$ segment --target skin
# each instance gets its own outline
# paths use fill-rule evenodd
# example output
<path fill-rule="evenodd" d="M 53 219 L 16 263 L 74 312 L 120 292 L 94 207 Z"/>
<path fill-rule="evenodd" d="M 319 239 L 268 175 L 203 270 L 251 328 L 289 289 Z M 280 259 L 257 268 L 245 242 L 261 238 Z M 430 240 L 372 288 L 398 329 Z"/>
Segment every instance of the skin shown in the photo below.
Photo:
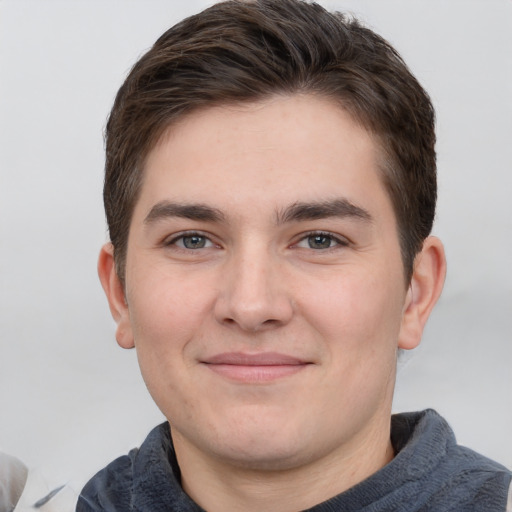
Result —
<path fill-rule="evenodd" d="M 117 340 L 124 348 L 136 347 L 142 373 L 151 395 L 169 421 L 186 492 L 208 511 L 243 510 L 295 511 L 310 507 L 351 487 L 380 469 L 393 458 L 389 427 L 398 348 L 411 349 L 419 344 L 424 324 L 441 291 L 446 265 L 440 241 L 429 237 L 416 261 L 412 282 L 406 287 L 393 208 L 380 178 L 378 143 L 330 100 L 304 95 L 274 97 L 258 103 L 211 108 L 190 114 L 173 126 L 148 156 L 141 193 L 134 211 L 128 241 L 125 290 L 115 272 L 111 246 L 107 244 L 100 253 L 99 272 L 117 327 Z"/>

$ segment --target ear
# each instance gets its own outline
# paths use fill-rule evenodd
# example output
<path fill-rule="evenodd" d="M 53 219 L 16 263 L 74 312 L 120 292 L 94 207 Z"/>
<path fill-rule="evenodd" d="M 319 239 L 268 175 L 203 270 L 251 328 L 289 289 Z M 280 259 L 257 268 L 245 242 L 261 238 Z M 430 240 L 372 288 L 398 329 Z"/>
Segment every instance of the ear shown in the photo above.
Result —
<path fill-rule="evenodd" d="M 113 318 L 117 325 L 116 334 L 116 340 L 121 347 L 128 349 L 134 347 L 134 342 L 128 306 L 125 298 L 125 294 L 123 286 L 117 274 L 114 261 L 113 250 L 113 244 L 107 243 L 101 249 L 98 261 L 98 274 L 109 303 L 110 310 Z"/>
<path fill-rule="evenodd" d="M 398 344 L 398 348 L 409 350 L 417 347 L 420 343 L 424 327 L 429 316 L 441 293 L 444 283 L 446 272 L 446 260 L 443 245 L 439 239 L 431 236 L 425 240 L 421 251 L 415 258 L 413 273 L 410 285 L 407 292 Z"/>

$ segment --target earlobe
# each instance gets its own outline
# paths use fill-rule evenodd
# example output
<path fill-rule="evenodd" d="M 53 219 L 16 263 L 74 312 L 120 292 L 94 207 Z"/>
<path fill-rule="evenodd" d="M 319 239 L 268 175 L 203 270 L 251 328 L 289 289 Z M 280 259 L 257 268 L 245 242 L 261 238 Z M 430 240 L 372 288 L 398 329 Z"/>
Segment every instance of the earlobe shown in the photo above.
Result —
<path fill-rule="evenodd" d="M 405 350 L 416 348 L 420 343 L 424 327 L 429 316 L 441 293 L 444 283 L 446 272 L 446 260 L 443 245 L 439 239 L 431 236 L 425 239 L 421 252 L 416 256 L 412 278 L 406 297 L 399 338 L 398 347 Z"/>
<path fill-rule="evenodd" d="M 116 340 L 121 347 L 129 349 L 134 347 L 134 342 L 128 306 L 126 302 L 123 286 L 116 271 L 113 253 L 113 244 L 107 243 L 101 249 L 98 261 L 98 274 L 103 288 L 106 294 L 112 316 L 117 325 L 116 332 Z"/>

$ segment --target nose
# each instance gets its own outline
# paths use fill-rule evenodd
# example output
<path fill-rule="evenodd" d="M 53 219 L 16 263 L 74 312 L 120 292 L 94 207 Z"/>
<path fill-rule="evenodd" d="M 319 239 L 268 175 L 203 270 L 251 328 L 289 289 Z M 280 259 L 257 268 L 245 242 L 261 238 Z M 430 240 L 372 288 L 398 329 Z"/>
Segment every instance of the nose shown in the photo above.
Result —
<path fill-rule="evenodd" d="M 215 306 L 216 320 L 226 325 L 235 325 L 245 331 L 255 332 L 271 329 L 287 324 L 293 316 L 294 310 L 289 286 L 291 284 L 284 274 L 283 264 L 277 255 L 270 254 L 268 250 L 259 250 L 252 249 L 232 256 L 226 263 L 221 280 L 220 289 Z"/>

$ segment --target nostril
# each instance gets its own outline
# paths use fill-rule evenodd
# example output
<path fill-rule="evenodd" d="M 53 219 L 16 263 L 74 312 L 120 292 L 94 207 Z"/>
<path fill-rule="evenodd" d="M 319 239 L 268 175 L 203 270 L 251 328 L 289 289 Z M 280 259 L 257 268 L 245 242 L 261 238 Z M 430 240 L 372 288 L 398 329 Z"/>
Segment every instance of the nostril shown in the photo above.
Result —
<path fill-rule="evenodd" d="M 227 317 L 222 319 L 222 323 L 226 326 L 236 326 L 247 332 L 258 332 L 279 327 L 283 322 L 277 319 L 270 318 L 266 320 L 260 321 L 256 319 L 238 319 Z"/>

